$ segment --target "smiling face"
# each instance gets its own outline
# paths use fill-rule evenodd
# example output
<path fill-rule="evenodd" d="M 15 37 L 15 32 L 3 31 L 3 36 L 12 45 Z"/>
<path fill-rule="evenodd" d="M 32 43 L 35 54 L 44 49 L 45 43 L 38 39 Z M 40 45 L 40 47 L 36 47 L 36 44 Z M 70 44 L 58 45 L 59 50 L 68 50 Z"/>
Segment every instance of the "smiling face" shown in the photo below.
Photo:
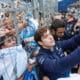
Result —
<path fill-rule="evenodd" d="M 46 33 L 45 31 L 41 38 L 41 41 L 38 41 L 38 44 L 42 46 L 43 48 L 50 49 L 54 46 L 55 46 L 55 42 L 53 37 L 50 31 L 50 30 L 47 29 Z"/>

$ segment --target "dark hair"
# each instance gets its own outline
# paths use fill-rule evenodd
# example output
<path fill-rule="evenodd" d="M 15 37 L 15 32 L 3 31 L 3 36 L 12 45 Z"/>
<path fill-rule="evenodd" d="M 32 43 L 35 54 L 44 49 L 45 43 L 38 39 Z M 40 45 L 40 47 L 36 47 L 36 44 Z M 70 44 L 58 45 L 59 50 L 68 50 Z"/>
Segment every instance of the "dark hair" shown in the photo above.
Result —
<path fill-rule="evenodd" d="M 25 43 L 23 39 L 21 42 L 23 48 L 24 46 L 25 48 Z"/>
<path fill-rule="evenodd" d="M 3 45 L 4 47 L 5 41 L 6 41 L 10 38 L 12 38 L 13 40 L 14 37 L 17 38 L 13 35 L 5 35 L 1 37 L 0 38 L 0 48 L 1 50 Z"/>
<path fill-rule="evenodd" d="M 50 28 L 52 30 L 56 31 L 58 27 L 59 28 L 64 28 L 65 27 L 65 23 L 62 21 L 58 19 L 54 19 L 56 20 L 53 20 L 51 25 Z"/>
<path fill-rule="evenodd" d="M 46 27 L 42 27 L 40 28 L 36 31 L 36 32 L 34 36 L 34 40 L 38 43 L 38 41 L 41 41 L 41 38 L 46 31 L 47 33 L 48 28 Z"/>
<path fill-rule="evenodd" d="M 0 36 L 0 49 L 2 49 L 2 47 L 4 44 L 6 36 L 2 36 L 1 38 Z"/>

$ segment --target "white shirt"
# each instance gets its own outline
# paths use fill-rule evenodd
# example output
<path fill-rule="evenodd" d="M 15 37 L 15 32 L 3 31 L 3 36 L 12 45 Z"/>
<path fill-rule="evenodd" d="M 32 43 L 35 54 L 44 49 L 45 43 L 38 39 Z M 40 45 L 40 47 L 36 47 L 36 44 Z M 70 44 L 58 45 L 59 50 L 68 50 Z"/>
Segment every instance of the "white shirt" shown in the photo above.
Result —
<path fill-rule="evenodd" d="M 13 47 L 0 50 L 0 75 L 2 75 L 4 79 L 5 80 L 16 80 L 16 78 L 19 78 L 26 69 L 27 67 L 27 54 L 24 49 L 23 49 L 21 45 L 19 46 L 17 46 Z"/>

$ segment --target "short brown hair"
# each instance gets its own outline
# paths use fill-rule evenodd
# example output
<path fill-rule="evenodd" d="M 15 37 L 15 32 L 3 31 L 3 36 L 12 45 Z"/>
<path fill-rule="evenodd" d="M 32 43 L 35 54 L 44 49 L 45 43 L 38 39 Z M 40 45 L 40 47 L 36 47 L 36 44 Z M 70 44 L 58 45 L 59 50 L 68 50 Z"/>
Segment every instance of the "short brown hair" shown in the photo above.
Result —
<path fill-rule="evenodd" d="M 48 28 L 46 27 L 42 27 L 40 28 L 36 31 L 36 32 L 34 36 L 34 40 L 38 43 L 38 41 L 41 41 L 41 38 L 46 31 L 47 33 Z"/>

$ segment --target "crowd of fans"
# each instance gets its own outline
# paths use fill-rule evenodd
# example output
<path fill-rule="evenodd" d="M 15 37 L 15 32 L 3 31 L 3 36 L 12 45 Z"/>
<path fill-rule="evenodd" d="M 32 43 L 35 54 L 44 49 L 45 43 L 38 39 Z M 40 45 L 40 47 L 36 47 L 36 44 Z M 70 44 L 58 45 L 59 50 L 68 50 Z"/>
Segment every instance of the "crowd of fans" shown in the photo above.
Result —
<path fill-rule="evenodd" d="M 80 74 L 80 65 L 78 64 L 80 61 L 75 63 L 76 64 L 75 66 L 70 69 L 72 70 L 67 71 L 66 75 L 63 76 L 62 74 L 58 75 L 58 77 L 56 78 L 52 75 L 53 78 L 52 79 L 50 73 L 49 73 L 44 70 L 48 70 L 45 68 L 50 68 L 50 66 L 51 64 L 46 66 L 46 67 L 44 66 L 43 61 L 44 63 L 44 59 L 40 59 L 42 58 L 45 56 L 43 55 L 44 56 L 39 55 L 39 52 L 43 45 L 39 40 L 40 38 L 43 39 L 43 36 L 42 38 L 40 37 L 44 35 L 44 32 L 48 32 L 46 31 L 45 31 L 44 27 L 48 28 L 50 31 L 49 35 L 50 34 L 52 34 L 53 38 L 54 36 L 55 42 L 60 41 L 62 41 L 70 39 L 75 36 L 79 34 L 80 34 L 80 19 L 77 18 L 73 15 L 75 14 L 69 13 L 64 14 L 66 15 L 61 15 L 61 13 L 55 13 L 52 18 L 51 17 L 52 22 L 50 26 L 45 25 L 46 23 L 45 24 L 45 19 L 43 18 L 40 19 L 42 20 L 38 20 L 34 19 L 33 15 L 32 13 L 27 11 L 23 11 L 19 12 L 17 10 L 16 15 L 17 23 L 19 31 L 20 38 L 21 40 L 21 44 L 23 48 L 26 52 L 28 59 L 26 62 L 26 63 L 28 62 L 26 69 L 21 76 L 17 77 L 17 80 L 55 80 L 59 78 L 65 77 L 69 77 L 69 74 L 73 73 Z M 11 47 L 16 46 L 16 37 L 15 35 L 16 31 L 14 25 L 14 21 L 12 15 L 12 13 L 8 12 L 1 12 L 0 15 L 0 49 L 3 49 Z M 61 49 L 56 50 L 63 56 L 59 56 L 59 57 L 66 56 L 66 57 L 72 53 L 75 49 L 77 49 L 78 46 L 75 46 L 76 45 L 78 44 L 76 44 L 74 45 L 73 46 L 75 47 L 69 48 L 71 49 L 64 50 L 64 52 L 63 53 Z M 38 29 L 41 29 L 40 36 L 39 34 L 38 38 L 36 37 Z M 5 8 L 10 7 L 9 3 L 8 5 L 4 6 L 3 5 L 0 7 Z M 19 0 L 18 0 L 15 7 L 18 8 L 19 6 Z M 2 75 L 0 75 L 0 80 L 4 80 L 4 76 Z M 41 58 L 39 59 L 36 59 L 37 56 Z M 58 71 L 55 75 L 57 76 L 57 73 L 61 73 L 59 72 Z M 46 39 L 46 35 L 44 38 Z M 41 68 L 42 66 L 42 70 L 41 72 Z M 47 64 L 46 62 L 45 65 Z M 25 65 L 20 65 L 23 66 Z M 62 71 L 64 72 L 63 69 Z M 65 69 L 67 69 L 66 67 Z M 11 80 L 13 80 L 12 78 Z M 47 42 L 46 43 L 47 45 Z M 80 47 L 80 44 L 79 45 Z M 56 52 L 55 53 L 56 55 Z M 36 61 L 37 60 L 39 61 Z M 55 74 L 55 71 L 54 72 Z"/>

